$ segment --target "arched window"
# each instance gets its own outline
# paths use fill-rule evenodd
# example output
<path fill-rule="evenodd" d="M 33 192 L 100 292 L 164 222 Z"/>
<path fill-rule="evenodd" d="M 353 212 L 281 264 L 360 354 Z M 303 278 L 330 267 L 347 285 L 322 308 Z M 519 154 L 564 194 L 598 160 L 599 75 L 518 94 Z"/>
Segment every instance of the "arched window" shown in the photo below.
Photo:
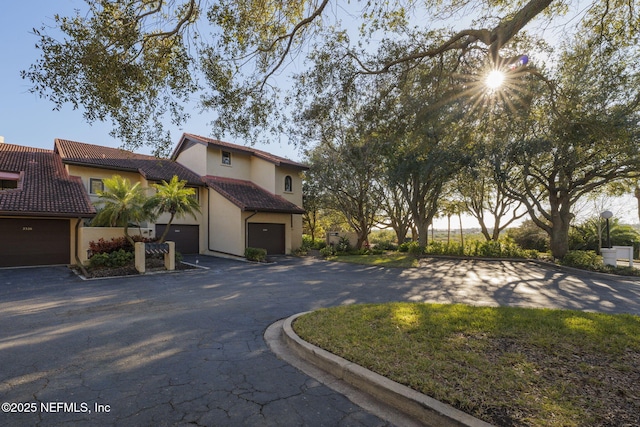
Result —
<path fill-rule="evenodd" d="M 285 179 L 285 186 L 284 191 L 287 192 L 292 192 L 292 180 L 291 176 L 286 176 Z"/>

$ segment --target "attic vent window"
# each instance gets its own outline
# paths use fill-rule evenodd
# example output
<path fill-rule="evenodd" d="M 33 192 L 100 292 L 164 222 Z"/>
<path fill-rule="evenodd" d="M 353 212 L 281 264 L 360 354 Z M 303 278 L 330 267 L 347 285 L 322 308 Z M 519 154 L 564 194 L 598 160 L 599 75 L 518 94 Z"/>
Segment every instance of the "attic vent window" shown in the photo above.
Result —
<path fill-rule="evenodd" d="M 222 151 L 222 164 L 225 165 L 231 165 L 231 153 L 227 151 Z"/>
<path fill-rule="evenodd" d="M 0 191 L 5 190 L 16 189 L 18 188 L 18 184 L 20 177 L 20 173 L 8 172 L 4 172 L 0 171 Z"/>

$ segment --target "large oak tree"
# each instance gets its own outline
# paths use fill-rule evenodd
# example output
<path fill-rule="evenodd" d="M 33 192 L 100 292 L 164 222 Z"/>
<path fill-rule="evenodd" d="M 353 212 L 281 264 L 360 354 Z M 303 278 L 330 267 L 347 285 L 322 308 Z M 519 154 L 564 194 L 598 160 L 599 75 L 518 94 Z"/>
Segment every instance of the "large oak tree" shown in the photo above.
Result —
<path fill-rule="evenodd" d="M 519 33 L 534 21 L 549 23 L 576 9 L 573 0 L 450 0 L 438 1 L 380 0 L 344 2 L 340 0 L 287 0 L 275 2 L 250 0 L 86 0 L 87 6 L 72 16 L 54 16 L 54 26 L 43 26 L 34 30 L 41 58 L 22 74 L 31 81 L 33 92 L 52 101 L 57 109 L 67 105 L 82 109 L 87 121 L 112 121 L 114 135 L 130 146 L 149 144 L 161 150 L 171 142 L 166 126 L 169 122 L 183 124 L 195 99 L 199 99 L 202 108 L 213 112 L 212 121 L 218 136 L 230 134 L 254 141 L 267 130 L 278 133 L 284 129 L 283 113 L 286 102 L 283 98 L 281 78 L 293 61 L 300 65 L 305 55 L 333 34 L 342 34 L 340 48 L 344 55 L 355 59 L 360 73 L 375 74 L 392 71 L 398 66 L 436 60 L 445 52 L 453 52 L 463 58 L 471 53 L 482 52 L 486 60 L 499 65 L 511 57 L 503 52 Z M 635 1 L 621 2 L 592 0 L 591 6 L 582 8 L 575 19 L 591 23 L 591 30 L 604 33 L 614 27 L 623 35 L 636 30 L 639 15 Z M 364 52 L 375 50 L 376 40 L 402 39 L 409 47 L 372 61 Z M 440 32 L 443 36 L 424 44 L 425 34 Z"/>
<path fill-rule="evenodd" d="M 542 86 L 531 85 L 532 100 L 529 108 L 511 113 L 511 122 L 500 121 L 503 127 L 493 132 L 494 137 L 504 144 L 493 158 L 498 178 L 510 197 L 520 201 L 525 205 L 532 220 L 550 236 L 552 255 L 561 259 L 568 250 L 568 238 L 570 226 L 574 217 L 573 208 L 578 200 L 615 182 L 640 177 L 640 76 L 635 61 L 629 59 L 637 57 L 637 47 L 620 45 L 611 40 L 595 40 L 589 37 L 567 46 L 549 80 Z"/>

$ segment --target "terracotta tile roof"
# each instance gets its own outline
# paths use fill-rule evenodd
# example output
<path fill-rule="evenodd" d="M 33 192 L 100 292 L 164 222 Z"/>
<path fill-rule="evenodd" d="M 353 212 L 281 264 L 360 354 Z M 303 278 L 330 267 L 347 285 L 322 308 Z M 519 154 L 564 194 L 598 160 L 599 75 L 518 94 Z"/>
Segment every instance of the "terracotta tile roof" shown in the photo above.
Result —
<path fill-rule="evenodd" d="M 280 196 L 271 193 L 259 187 L 250 181 L 211 176 L 205 176 L 204 179 L 207 185 L 215 190 L 244 211 L 251 211 L 281 213 L 304 214 L 304 210 Z"/>
<path fill-rule="evenodd" d="M 19 215 L 87 217 L 95 215 L 95 210 L 79 177 L 69 177 L 60 159 L 53 151 L 49 150 L 3 143 L 0 147 L 0 171 L 21 174 L 17 189 L 0 190 L 0 215 Z"/>
<path fill-rule="evenodd" d="M 138 172 L 146 179 L 150 181 L 170 181 L 175 174 L 182 180 L 186 180 L 191 185 L 200 186 L 204 185 L 199 175 L 182 165 L 172 160 L 157 158 L 153 156 L 139 154 L 116 148 L 107 147 L 61 139 L 55 139 L 55 150 L 60 156 L 64 164 L 70 164 L 109 169 L 119 171 Z"/>
<path fill-rule="evenodd" d="M 234 152 L 239 152 L 255 156 L 270 162 L 278 166 L 285 166 L 307 171 L 308 166 L 267 152 L 250 147 L 230 143 L 214 139 L 187 133 L 184 133 L 180 143 L 171 157 L 175 158 L 182 145 L 183 141 L 186 139 L 208 145 L 222 148 Z"/>

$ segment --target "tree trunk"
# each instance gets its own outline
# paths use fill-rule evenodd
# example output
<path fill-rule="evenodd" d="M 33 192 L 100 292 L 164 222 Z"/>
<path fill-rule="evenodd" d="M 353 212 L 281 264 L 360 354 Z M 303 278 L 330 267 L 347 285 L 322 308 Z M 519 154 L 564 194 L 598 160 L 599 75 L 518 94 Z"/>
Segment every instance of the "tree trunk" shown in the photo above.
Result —
<path fill-rule="evenodd" d="M 128 233 L 128 223 L 125 223 L 124 228 L 124 235 L 127 241 L 133 246 L 135 246 L 135 243 L 131 236 Z"/>
<path fill-rule="evenodd" d="M 416 222 L 418 238 L 418 242 L 420 246 L 422 246 L 426 247 L 428 242 L 428 229 L 429 223 L 426 219 L 422 219 L 418 221 L 414 221 Z"/>
<path fill-rule="evenodd" d="M 638 201 L 638 216 L 640 220 L 640 186 L 636 186 L 634 194 Z"/>
<path fill-rule="evenodd" d="M 171 225 L 175 215 L 174 213 L 171 213 L 171 215 L 166 227 L 161 237 L 160 238 L 159 243 L 164 243 L 169 231 Z"/>
<path fill-rule="evenodd" d="M 552 226 L 549 231 L 550 237 L 550 246 L 553 257 L 559 259 L 564 257 L 567 253 L 569 249 L 569 237 L 570 223 L 573 216 L 570 210 L 570 204 L 568 201 L 568 196 L 564 195 L 557 198 L 551 198 L 551 210 Z"/>
<path fill-rule="evenodd" d="M 496 218 L 496 223 L 494 226 L 492 234 L 492 240 L 494 241 L 498 241 L 500 236 L 500 230 L 498 221 Z"/>
<path fill-rule="evenodd" d="M 568 227 L 558 227 L 554 226 L 551 231 L 550 241 L 551 252 L 554 258 L 560 259 L 564 257 L 567 253 L 569 249 Z"/>
<path fill-rule="evenodd" d="M 460 212 L 458 215 L 459 218 L 460 234 L 461 245 L 464 249 L 464 242 L 463 229 L 462 218 Z"/>
<path fill-rule="evenodd" d="M 404 226 L 397 226 L 396 228 L 395 226 L 395 231 L 398 245 L 402 244 L 405 240 L 408 233 L 408 227 Z"/>

